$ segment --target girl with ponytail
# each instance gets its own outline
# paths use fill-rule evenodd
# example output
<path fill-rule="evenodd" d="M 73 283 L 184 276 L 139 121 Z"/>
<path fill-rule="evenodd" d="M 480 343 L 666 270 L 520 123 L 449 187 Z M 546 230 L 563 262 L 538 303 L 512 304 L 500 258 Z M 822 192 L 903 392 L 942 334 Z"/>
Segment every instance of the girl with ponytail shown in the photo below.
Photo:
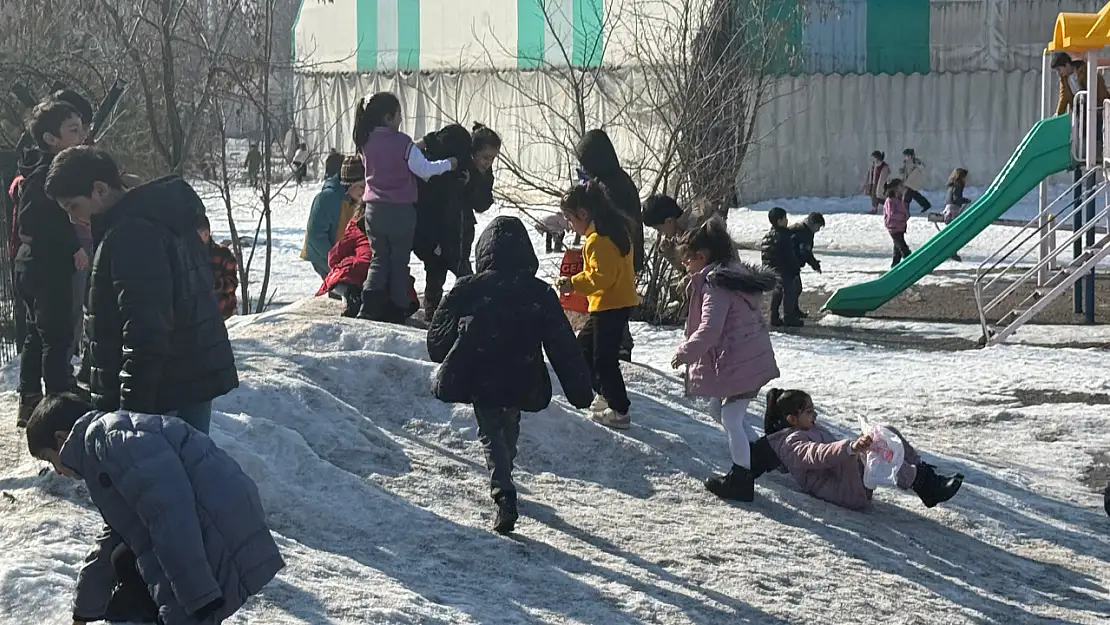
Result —
<path fill-rule="evenodd" d="M 869 504 L 873 491 L 864 485 L 862 461 L 874 440 L 867 434 L 853 440 L 841 439 L 817 422 L 817 414 L 811 397 L 803 391 L 772 388 L 767 394 L 764 437 L 785 468 L 805 491 L 818 498 L 849 509 L 861 509 Z M 944 476 L 936 473 L 935 467 L 924 462 L 906 439 L 895 429 L 887 426 L 903 443 L 905 454 L 897 479 L 899 488 L 914 490 L 926 507 L 931 508 L 952 498 L 962 485 L 963 475 Z"/>
<path fill-rule="evenodd" d="M 745 419 L 749 403 L 766 383 L 779 376 L 767 323 L 762 313 L 764 293 L 775 288 L 776 273 L 738 261 L 736 247 L 722 221 L 716 216 L 683 237 L 679 246 L 679 255 L 691 279 L 687 288 L 689 308 L 685 329 L 686 340 L 679 346 L 672 361 L 674 368 L 686 365 L 686 387 L 689 395 L 712 398 L 713 416 L 725 429 L 732 463 L 729 472 L 705 481 L 706 488 L 721 498 L 748 502 L 754 499 L 754 478 L 767 469 L 765 444 L 757 454 L 760 461 L 753 466 L 753 434 Z"/>
<path fill-rule="evenodd" d="M 409 305 L 409 263 L 416 225 L 417 184 L 414 175 L 426 180 L 455 169 L 459 162 L 454 158 L 429 162 L 407 134 L 400 131 L 402 112 L 399 100 L 391 93 L 381 92 L 359 102 L 353 133 L 353 140 L 364 164 L 366 187 L 362 198 L 365 203 L 365 230 L 374 253 L 363 289 L 362 304 L 358 317 L 363 319 L 404 323 Z"/>

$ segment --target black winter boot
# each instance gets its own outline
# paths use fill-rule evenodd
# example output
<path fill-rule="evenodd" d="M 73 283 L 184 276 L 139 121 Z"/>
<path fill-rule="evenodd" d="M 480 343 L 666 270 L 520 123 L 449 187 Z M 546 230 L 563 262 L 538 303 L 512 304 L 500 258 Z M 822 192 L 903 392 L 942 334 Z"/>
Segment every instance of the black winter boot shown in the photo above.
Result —
<path fill-rule="evenodd" d="M 374 321 L 383 321 L 385 314 L 385 306 L 388 304 L 389 298 L 387 293 L 383 291 L 363 291 L 362 296 L 361 307 L 357 315 L 359 319 Z"/>
<path fill-rule="evenodd" d="M 722 499 L 749 502 L 754 501 L 754 479 L 751 471 L 738 465 L 734 464 L 728 474 L 707 479 L 704 484 L 708 490 Z"/>
<path fill-rule="evenodd" d="M 381 320 L 387 323 L 405 325 L 407 317 L 407 310 L 398 306 L 389 299 L 383 305 L 383 315 Z"/>
<path fill-rule="evenodd" d="M 751 468 L 752 480 L 757 479 L 764 474 L 776 469 L 781 465 L 781 461 L 777 456 L 767 440 L 765 435 L 750 444 Z"/>
<path fill-rule="evenodd" d="M 938 475 L 932 466 L 924 462 L 919 462 L 917 466 L 917 475 L 911 487 L 927 508 L 931 508 L 952 498 L 961 487 L 964 476 L 958 473 L 952 476 L 946 476 Z"/>
<path fill-rule="evenodd" d="M 43 396 L 40 392 L 20 396 L 17 419 L 17 428 L 25 428 L 31 416 L 35 409 L 42 400 Z"/>
<path fill-rule="evenodd" d="M 344 311 L 340 316 L 347 318 L 356 318 L 361 310 L 362 304 L 362 292 L 356 289 L 351 289 L 343 295 L 346 306 Z"/>
<path fill-rule="evenodd" d="M 515 493 L 510 493 L 501 496 L 497 502 L 498 510 L 493 528 L 495 532 L 503 535 L 512 533 L 515 529 L 515 524 L 519 517 L 517 506 L 517 498 Z"/>

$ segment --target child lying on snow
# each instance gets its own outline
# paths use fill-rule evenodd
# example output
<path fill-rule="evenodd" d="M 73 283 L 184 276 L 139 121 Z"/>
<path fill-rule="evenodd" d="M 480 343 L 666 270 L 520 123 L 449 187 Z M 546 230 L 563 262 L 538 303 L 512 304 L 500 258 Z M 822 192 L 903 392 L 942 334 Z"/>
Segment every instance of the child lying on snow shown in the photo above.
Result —
<path fill-rule="evenodd" d="M 26 430 L 29 451 L 35 457 L 51 463 L 58 474 L 85 481 L 92 500 L 110 528 L 103 531 L 78 576 L 73 615 L 73 622 L 110 621 L 159 622 L 165 625 L 219 624 L 234 613 L 285 566 L 269 530 L 256 486 L 233 459 L 215 445 L 211 439 L 178 418 L 125 412 L 107 413 L 97 411 L 73 394 L 47 396 L 34 411 Z"/>
<path fill-rule="evenodd" d="M 365 204 L 360 202 L 355 208 L 342 236 L 327 254 L 329 271 L 316 295 L 319 296 L 329 292 L 334 292 L 343 297 L 346 307 L 342 317 L 356 318 L 362 305 L 362 286 L 365 281 L 373 255 L 368 238 L 365 232 Z M 410 284 L 408 292 L 410 304 L 405 317 L 411 316 L 419 310 L 419 299 L 415 289 L 415 279 L 409 276 Z"/>
<path fill-rule="evenodd" d="M 513 531 L 518 517 L 516 489 L 511 475 L 517 450 L 521 412 L 539 412 L 549 405 L 552 393 L 551 382 L 541 349 L 546 352 L 569 401 L 579 409 L 590 405 L 593 395 L 589 369 L 557 297 L 548 284 L 535 277 L 539 263 L 523 223 L 518 218 L 502 216 L 495 218 L 478 239 L 475 256 L 477 273 L 461 278 L 436 310 L 427 333 L 428 354 L 433 361 L 443 363 L 437 370 L 432 393 L 443 402 L 472 404 L 491 477 L 491 494 L 498 507 L 494 530 L 505 535 Z"/>
<path fill-rule="evenodd" d="M 783 465 L 805 491 L 818 498 L 849 509 L 861 509 L 868 505 L 874 492 L 864 486 L 862 458 L 872 443 L 871 436 L 864 435 L 853 441 L 840 439 L 816 422 L 817 417 L 811 397 L 803 391 L 772 389 L 767 394 L 765 420 L 766 437 Z M 898 484 L 900 488 L 913 490 L 929 508 L 949 500 L 956 494 L 962 483 L 963 475 L 946 476 L 938 475 L 932 466 L 924 462 L 901 434 L 889 427 L 902 440 L 905 452 L 904 462 L 898 474 Z"/>

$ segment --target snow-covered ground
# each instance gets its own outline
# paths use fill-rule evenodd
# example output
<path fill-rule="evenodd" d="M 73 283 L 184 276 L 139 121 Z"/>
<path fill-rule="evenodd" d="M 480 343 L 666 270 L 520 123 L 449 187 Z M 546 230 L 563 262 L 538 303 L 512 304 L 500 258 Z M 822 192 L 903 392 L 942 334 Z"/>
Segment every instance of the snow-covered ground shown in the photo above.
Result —
<path fill-rule="evenodd" d="M 298 257 L 312 191 L 307 186 L 275 210 L 275 275 L 279 301 L 294 304 L 228 323 L 243 381 L 240 389 L 216 401 L 212 436 L 256 479 L 289 567 L 228 625 L 408 623 L 791 623 L 1008 624 L 1105 622 L 1110 611 L 1110 523 L 1101 510 L 1101 497 L 1085 482 L 1095 456 L 1110 451 L 1110 379 L 1103 351 L 1011 345 L 979 351 L 935 352 L 879 347 L 842 339 L 775 334 L 774 345 L 783 376 L 774 384 L 811 391 L 823 421 L 849 436 L 861 416 L 895 425 L 943 471 L 963 471 L 968 481 L 954 501 L 927 511 L 912 493 L 880 489 L 869 512 L 849 512 L 810 498 L 787 475 L 762 478 L 753 505 L 726 505 L 706 493 L 699 481 L 728 465 L 724 435 L 697 402 L 684 397 L 681 379 L 667 364 L 681 336 L 676 330 L 635 324 L 636 362 L 624 368 L 633 402 L 633 428 L 620 434 L 589 423 L 558 395 L 549 410 L 524 418 L 518 472 L 524 517 L 512 539 L 491 534 L 492 509 L 471 410 L 439 403 L 428 392 L 434 366 L 427 361 L 422 332 L 338 318 L 337 304 L 312 296 L 319 281 Z M 80 562 L 99 526 L 82 488 L 30 459 L 14 427 L 0 430 L 0 625 L 68 623 L 68 601 Z M 829 284 L 849 283 L 867 262 L 882 268 L 888 242 L 879 217 L 835 211 L 837 201 L 806 201 L 789 208 L 799 215 L 814 209 L 832 214 L 818 241 Z M 766 228 L 765 206 L 732 212 L 729 226 L 742 242 L 754 243 Z M 14 371 L 0 370 L 0 424 L 15 421 Z M 913 324 L 909 331 L 947 336 L 963 331 L 959 325 Z M 904 322 L 829 319 L 822 322 L 888 329 L 906 327 Z M 910 245 L 919 244 L 934 228 L 918 217 L 910 225 Z M 988 254 L 986 238 L 1008 236 L 1006 228 L 991 228 L 967 252 Z M 1045 326 L 1038 330 L 1049 344 L 1064 330 Z M 558 259 L 544 256 L 543 275 L 554 276 Z M 212 211 L 218 238 L 227 231 Z M 749 417 L 758 428 L 762 404 Z"/>

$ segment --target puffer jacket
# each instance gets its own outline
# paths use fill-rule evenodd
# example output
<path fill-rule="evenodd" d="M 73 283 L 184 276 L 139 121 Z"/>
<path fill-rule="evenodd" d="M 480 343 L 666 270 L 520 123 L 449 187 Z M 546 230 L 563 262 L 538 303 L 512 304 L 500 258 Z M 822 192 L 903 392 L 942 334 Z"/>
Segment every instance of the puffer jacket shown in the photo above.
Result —
<path fill-rule="evenodd" d="M 19 164 L 19 172 L 24 178 L 18 197 L 19 201 L 17 218 L 20 246 L 16 253 L 15 264 L 16 271 L 23 276 L 24 284 L 30 284 L 36 288 L 53 285 L 64 285 L 67 289 L 76 270 L 73 256 L 81 249 L 76 232 L 65 210 L 55 201 L 47 196 L 44 188 L 46 176 L 55 155 L 32 148 L 24 152 Z"/>
<path fill-rule="evenodd" d="M 817 424 L 810 429 L 789 428 L 767 435 L 768 442 L 782 463 L 783 470 L 790 473 L 806 492 L 820 499 L 850 509 L 861 509 L 868 505 L 872 497 L 872 491 L 864 486 L 862 458 L 851 451 L 852 440 L 839 438 L 821 425 Z M 898 487 L 911 488 L 917 473 L 916 465 L 920 460 L 915 450 L 902 438 L 905 454 L 905 460 L 897 476 Z"/>
<path fill-rule="evenodd" d="M 342 184 L 337 175 L 325 179 L 320 192 L 313 199 L 306 228 L 305 241 L 300 258 L 310 262 L 317 273 L 322 276 L 327 274 L 327 254 L 337 239 L 336 232 L 346 226 L 338 226 L 347 194 L 347 186 Z"/>
<path fill-rule="evenodd" d="M 137 567 L 159 608 L 163 625 L 197 625 L 196 611 L 220 605 L 206 623 L 222 622 L 265 586 L 285 565 L 268 527 L 257 487 L 238 465 L 208 437 L 177 418 L 124 412 L 112 413 L 90 412 L 76 422 L 60 451 L 61 463 L 78 473 L 86 483 L 90 497 L 112 531 L 102 534 L 78 575 L 73 617 L 77 620 L 102 618 L 117 580 L 109 558 L 122 540 L 135 554 Z"/>
<path fill-rule="evenodd" d="M 716 264 L 708 266 L 690 279 L 688 290 L 689 311 L 685 328 L 686 341 L 677 349 L 677 357 L 688 366 L 686 380 L 688 395 L 724 398 L 740 395 L 754 395 L 763 385 L 779 376 L 768 327 L 762 312 L 762 294 L 774 288 L 777 278 L 773 272 L 736 261 L 727 265 Z"/>
<path fill-rule="evenodd" d="M 591 226 L 587 231 L 582 251 L 583 271 L 571 277 L 571 284 L 575 292 L 587 297 L 589 313 L 637 306 L 641 302 L 636 289 L 632 249 L 623 256 L 620 250 L 610 238 L 602 235 Z"/>
<path fill-rule="evenodd" d="M 772 226 L 770 230 L 766 233 L 761 243 L 761 261 L 764 266 L 774 269 L 779 275 L 789 277 L 799 275 L 803 260 L 799 257 L 792 232 L 786 227 Z"/>
<path fill-rule="evenodd" d="M 800 262 L 808 265 L 814 270 L 820 272 L 821 268 L 820 262 L 816 259 L 813 253 L 814 241 L 814 232 L 805 221 L 799 223 L 793 224 L 788 227 L 790 231 L 797 256 Z"/>
<path fill-rule="evenodd" d="M 589 367 L 555 293 L 548 284 L 535 277 L 539 264 L 525 226 L 518 218 L 501 216 L 494 219 L 479 238 L 476 250 L 476 274 L 459 279 L 435 312 L 427 336 L 428 353 L 433 361 L 442 363 L 435 375 L 432 392 L 440 401 L 481 406 L 514 408 L 529 412 L 539 412 L 549 405 L 552 393 L 551 381 L 543 356 L 545 350 L 561 383 L 565 397 L 578 408 L 589 406 L 593 396 Z"/>
<path fill-rule="evenodd" d="M 885 200 L 883 213 L 884 219 L 884 224 L 888 232 L 892 234 L 903 234 L 907 232 L 910 215 L 908 205 L 902 197 L 888 198 Z"/>
<path fill-rule="evenodd" d="M 162 414 L 214 399 L 239 386 L 234 357 L 215 292 L 209 252 L 194 228 L 205 207 L 191 186 L 179 177 L 170 176 L 136 187 L 121 198 L 117 204 L 93 220 L 94 232 L 100 237 L 91 272 L 88 314 L 85 327 L 88 338 L 91 369 L 90 387 L 96 408 Z"/>
<path fill-rule="evenodd" d="M 442 263 L 452 271 L 459 266 L 464 255 L 469 260 L 469 247 L 473 240 L 475 219 L 474 212 L 477 207 L 471 205 L 468 193 L 470 182 L 464 172 L 473 177 L 475 173 L 471 157 L 471 135 L 462 125 L 452 124 L 423 138 L 423 153 L 430 162 L 455 157 L 459 163 L 457 170 L 425 180 L 418 178 L 417 224 L 414 236 L 414 253 L 425 263 Z M 483 181 L 473 180 L 477 184 Z"/>
<path fill-rule="evenodd" d="M 600 182 L 610 197 L 616 209 L 620 210 L 630 221 L 632 225 L 631 231 L 634 254 L 633 259 L 635 273 L 643 271 L 645 258 L 642 208 L 638 189 L 632 179 L 620 165 L 614 146 L 604 130 L 596 129 L 587 132 L 576 146 L 576 154 L 583 171 Z"/>

